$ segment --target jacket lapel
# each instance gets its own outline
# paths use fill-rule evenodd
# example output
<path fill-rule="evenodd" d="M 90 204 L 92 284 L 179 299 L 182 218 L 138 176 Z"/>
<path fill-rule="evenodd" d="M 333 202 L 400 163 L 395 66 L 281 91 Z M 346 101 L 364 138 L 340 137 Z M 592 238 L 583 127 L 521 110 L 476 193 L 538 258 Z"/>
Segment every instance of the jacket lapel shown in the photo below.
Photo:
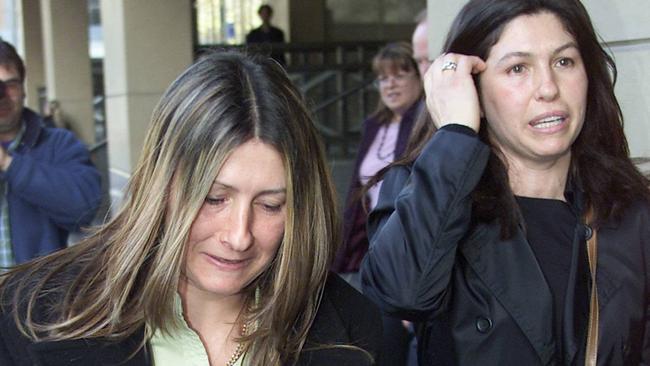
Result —
<path fill-rule="evenodd" d="M 461 248 L 461 252 L 466 258 L 469 264 L 478 276 L 511 316 L 528 339 L 544 365 L 551 363 L 555 352 L 552 318 L 547 315 L 552 313 L 552 295 L 534 255 L 521 230 L 518 230 L 510 240 L 504 241 L 499 239 L 500 227 L 495 224 L 480 224 Z"/>
<path fill-rule="evenodd" d="M 34 343 L 28 346 L 28 352 L 35 365 L 44 366 L 65 366 L 110 365 L 131 366 L 144 366 L 151 365 L 148 355 L 147 347 L 138 348 L 142 339 L 143 334 L 139 331 L 137 334 L 121 341 L 115 342 L 111 342 L 100 340 L 90 340 L 84 339 L 78 340 Z"/>

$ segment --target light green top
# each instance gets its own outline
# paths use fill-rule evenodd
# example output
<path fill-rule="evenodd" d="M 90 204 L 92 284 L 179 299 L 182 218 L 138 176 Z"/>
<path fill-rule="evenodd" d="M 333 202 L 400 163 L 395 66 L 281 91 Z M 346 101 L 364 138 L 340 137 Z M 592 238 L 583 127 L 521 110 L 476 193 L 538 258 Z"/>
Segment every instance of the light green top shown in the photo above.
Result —
<path fill-rule="evenodd" d="M 183 316 L 180 296 L 175 296 L 174 312 L 182 327 L 176 330 L 173 335 L 166 335 L 159 331 L 155 332 L 150 342 L 154 366 L 210 366 L 207 352 L 197 333 L 188 326 Z M 243 366 L 243 354 L 233 366 Z"/>

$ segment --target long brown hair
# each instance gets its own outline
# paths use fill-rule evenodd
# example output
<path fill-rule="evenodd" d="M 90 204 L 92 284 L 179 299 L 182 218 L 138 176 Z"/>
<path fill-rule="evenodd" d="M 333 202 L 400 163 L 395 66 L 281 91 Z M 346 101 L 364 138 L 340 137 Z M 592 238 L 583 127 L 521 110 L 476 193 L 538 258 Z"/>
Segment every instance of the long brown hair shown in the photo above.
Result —
<path fill-rule="evenodd" d="M 572 159 L 569 177 L 586 195 L 586 203 L 593 208 L 596 223 L 619 218 L 626 207 L 638 200 L 650 201 L 647 179 L 638 171 L 629 158 L 628 144 L 623 129 L 623 117 L 614 93 L 617 70 L 613 60 L 600 44 L 586 9 L 578 0 L 471 0 L 462 9 L 455 19 L 447 36 L 443 51 L 477 56 L 483 59 L 487 57 L 492 46 L 496 44 L 506 24 L 518 16 L 549 12 L 558 17 L 568 32 L 575 38 L 584 63 L 588 79 L 587 107 L 584 126 L 572 147 Z M 482 128 L 479 133 L 481 140 L 492 147 L 488 165 L 479 184 L 473 193 L 473 213 L 476 220 L 489 222 L 498 219 L 502 224 L 502 237 L 509 237 L 518 225 L 518 209 L 508 181 L 507 167 L 496 147 L 492 146 L 487 135 L 488 128 Z M 392 165 L 409 165 L 414 161 L 424 145 L 436 131 L 428 114 L 419 118 L 403 158 Z M 474 79 L 480 89 L 480 76 Z M 482 119 L 481 124 L 490 122 Z"/>
<path fill-rule="evenodd" d="M 173 302 L 184 263 L 186 242 L 190 228 L 220 168 L 232 150 L 252 138 L 257 138 L 274 147 L 283 158 L 287 177 L 287 214 L 284 237 L 272 265 L 246 289 L 247 303 L 252 303 L 256 288 L 261 296 L 246 320 L 256 322 L 256 329 L 243 339 L 248 348 L 246 360 L 255 365 L 278 365 L 296 361 L 316 314 L 339 233 L 335 205 L 335 194 L 318 135 L 300 94 L 279 65 L 271 60 L 230 52 L 211 52 L 192 65 L 172 83 L 155 108 L 140 160 L 130 180 L 123 206 L 117 216 L 79 244 L 48 256 L 20 266 L 2 277 L 3 306 L 11 308 L 20 331 L 34 340 L 60 340 L 86 338 L 124 338 L 146 328 L 145 340 L 157 331 L 169 332 L 177 326 L 173 312 Z M 36 315 L 55 314 L 43 319 Z"/>

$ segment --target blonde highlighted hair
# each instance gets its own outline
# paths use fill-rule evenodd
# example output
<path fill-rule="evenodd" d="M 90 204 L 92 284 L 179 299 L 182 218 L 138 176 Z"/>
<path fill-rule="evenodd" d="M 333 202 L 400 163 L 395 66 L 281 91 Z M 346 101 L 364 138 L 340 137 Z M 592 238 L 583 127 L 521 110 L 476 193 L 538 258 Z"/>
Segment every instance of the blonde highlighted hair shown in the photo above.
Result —
<path fill-rule="evenodd" d="M 276 148 L 284 160 L 287 185 L 287 217 L 283 241 L 273 262 L 245 291 L 249 305 L 258 287 L 260 295 L 259 303 L 246 317 L 257 324 L 255 331 L 243 338 L 248 348 L 247 362 L 256 365 L 277 365 L 296 361 L 316 314 L 332 257 L 339 238 L 334 192 L 318 135 L 302 97 L 279 65 L 273 61 L 233 52 L 210 52 L 202 57 L 171 84 L 154 110 L 140 160 L 129 183 L 123 206 L 115 217 L 77 245 L 17 267 L 2 276 L 2 306 L 12 310 L 19 329 L 33 340 L 61 340 L 85 338 L 126 338 L 146 328 L 143 344 L 154 331 L 168 332 L 174 328 L 173 301 L 184 263 L 185 246 L 190 228 L 220 168 L 233 149 L 254 137 Z M 36 314 L 49 314 L 44 319 Z"/>

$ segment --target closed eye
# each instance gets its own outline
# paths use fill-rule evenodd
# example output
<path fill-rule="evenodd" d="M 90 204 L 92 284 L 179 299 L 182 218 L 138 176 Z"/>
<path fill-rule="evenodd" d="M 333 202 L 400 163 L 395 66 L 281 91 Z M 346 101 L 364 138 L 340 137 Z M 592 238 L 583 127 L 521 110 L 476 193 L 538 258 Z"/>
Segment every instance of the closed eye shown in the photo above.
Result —
<path fill-rule="evenodd" d="M 283 206 L 283 204 L 278 204 L 262 203 L 257 204 L 265 211 L 269 213 L 277 213 L 281 211 Z"/>
<path fill-rule="evenodd" d="M 207 196 L 205 199 L 205 203 L 216 206 L 216 205 L 220 205 L 224 203 L 226 199 L 223 197 L 213 197 Z"/>

